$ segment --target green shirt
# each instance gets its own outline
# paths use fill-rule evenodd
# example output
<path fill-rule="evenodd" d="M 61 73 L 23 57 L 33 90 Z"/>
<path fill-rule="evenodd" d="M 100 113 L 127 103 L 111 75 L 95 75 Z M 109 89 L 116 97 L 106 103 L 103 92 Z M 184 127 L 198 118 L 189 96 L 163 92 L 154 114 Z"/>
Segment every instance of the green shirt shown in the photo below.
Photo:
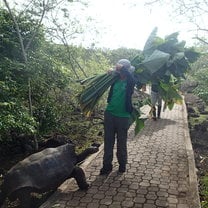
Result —
<path fill-rule="evenodd" d="M 126 87 L 127 83 L 126 80 L 120 80 L 116 81 L 113 87 L 113 93 L 110 101 L 107 106 L 106 111 L 110 112 L 112 115 L 120 117 L 130 117 L 130 113 L 126 111 L 125 105 L 126 93 Z"/>

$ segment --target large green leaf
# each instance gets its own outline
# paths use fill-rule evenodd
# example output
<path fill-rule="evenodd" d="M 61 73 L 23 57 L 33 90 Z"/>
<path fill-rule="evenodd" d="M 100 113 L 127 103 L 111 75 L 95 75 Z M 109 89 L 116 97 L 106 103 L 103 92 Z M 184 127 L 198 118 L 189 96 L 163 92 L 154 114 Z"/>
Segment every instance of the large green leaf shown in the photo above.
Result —
<path fill-rule="evenodd" d="M 186 42 L 184 41 L 182 41 L 177 43 L 176 42 L 175 47 L 178 51 L 183 52 L 185 51 L 185 46 Z"/>
<path fill-rule="evenodd" d="M 174 105 L 174 103 L 181 104 L 182 104 L 182 100 L 183 100 L 182 96 L 180 95 L 178 91 L 177 86 L 170 82 L 168 83 L 160 82 L 160 85 L 159 92 L 163 100 L 164 100 L 165 104 L 164 108 L 168 107 L 171 111 Z"/>
<path fill-rule="evenodd" d="M 178 38 L 179 33 L 178 32 L 174 32 L 174 33 L 167 35 L 165 38 L 166 41 L 169 41 L 173 43 L 177 43 L 178 41 L 177 36 Z"/>
<path fill-rule="evenodd" d="M 158 70 L 164 65 L 165 65 L 170 57 L 171 56 L 167 53 L 163 52 L 159 50 L 154 50 L 154 52 L 142 62 L 142 65 L 152 74 L 156 72 Z"/>
<path fill-rule="evenodd" d="M 134 131 L 135 137 L 144 127 L 144 123 L 146 119 L 144 118 L 140 118 L 141 115 L 140 110 L 135 109 L 137 108 L 134 108 L 130 118 L 129 125 L 129 126 L 133 124 L 135 121 L 135 126 Z"/>
<path fill-rule="evenodd" d="M 152 31 L 147 40 L 145 44 L 142 52 L 145 58 L 146 57 L 147 57 L 151 55 L 158 47 L 158 46 L 163 44 L 164 42 L 165 41 L 161 38 L 157 36 L 157 27 L 155 27 Z"/>
<path fill-rule="evenodd" d="M 173 61 L 182 60 L 180 59 L 184 58 L 185 55 L 184 52 L 178 52 L 177 54 L 176 52 L 173 58 Z"/>
<path fill-rule="evenodd" d="M 148 56 L 152 54 L 152 53 L 156 48 L 157 47 L 154 43 L 155 39 L 156 39 L 157 31 L 157 27 L 155 27 L 152 31 L 147 39 L 147 40 L 144 46 L 143 51 L 144 56 Z"/>
<path fill-rule="evenodd" d="M 134 132 L 136 136 L 144 127 L 144 123 L 146 119 L 136 118 L 136 119 L 135 127 Z"/>
<path fill-rule="evenodd" d="M 195 48 L 186 48 L 185 51 L 185 55 L 189 62 L 192 63 L 193 63 L 199 58 L 200 54 L 193 49 Z"/>

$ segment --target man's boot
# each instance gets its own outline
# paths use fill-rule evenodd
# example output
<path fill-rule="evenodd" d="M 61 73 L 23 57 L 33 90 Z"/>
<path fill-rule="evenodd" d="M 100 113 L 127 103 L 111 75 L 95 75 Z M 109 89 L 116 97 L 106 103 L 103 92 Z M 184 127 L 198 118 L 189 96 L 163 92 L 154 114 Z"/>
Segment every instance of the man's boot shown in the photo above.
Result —
<path fill-rule="evenodd" d="M 160 118 L 161 110 L 161 106 L 158 106 L 157 113 L 157 118 Z"/>
<path fill-rule="evenodd" d="M 156 120 L 156 108 L 154 107 L 152 107 L 152 115 L 153 115 L 152 119 L 155 120 Z"/>

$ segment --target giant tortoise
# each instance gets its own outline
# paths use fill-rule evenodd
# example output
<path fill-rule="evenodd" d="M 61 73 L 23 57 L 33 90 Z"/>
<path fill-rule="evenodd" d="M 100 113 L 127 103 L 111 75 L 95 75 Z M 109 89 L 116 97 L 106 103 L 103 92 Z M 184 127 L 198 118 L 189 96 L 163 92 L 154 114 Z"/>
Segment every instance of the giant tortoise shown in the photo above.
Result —
<path fill-rule="evenodd" d="M 98 151 L 98 146 L 92 146 L 83 151 L 82 153 L 78 154 L 75 153 L 75 146 L 72 144 L 67 144 L 54 148 L 47 148 L 40 152 L 31 155 L 18 163 L 9 170 L 5 176 L 3 182 L 1 186 L 0 199 L 0 208 L 7 197 L 12 201 L 19 199 L 22 207 L 26 208 L 30 207 L 30 195 L 32 192 L 41 193 L 46 192 L 51 190 L 55 190 L 67 179 L 74 177 L 80 189 L 83 190 L 87 189 L 89 185 L 86 181 L 85 173 L 80 167 L 76 165 L 84 160 L 88 156 Z"/>

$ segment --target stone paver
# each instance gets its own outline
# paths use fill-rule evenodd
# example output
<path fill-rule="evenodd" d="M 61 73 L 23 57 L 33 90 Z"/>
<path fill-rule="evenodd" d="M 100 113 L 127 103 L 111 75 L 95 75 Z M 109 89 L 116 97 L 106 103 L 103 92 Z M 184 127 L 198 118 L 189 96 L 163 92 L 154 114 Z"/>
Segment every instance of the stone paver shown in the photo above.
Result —
<path fill-rule="evenodd" d="M 127 171 L 123 174 L 117 174 L 118 164 L 114 154 L 113 171 L 107 176 L 99 176 L 99 171 L 102 166 L 102 158 L 103 154 L 102 147 L 98 154 L 93 156 L 83 164 L 90 187 L 88 191 L 80 191 L 77 186 L 74 180 L 71 179 L 65 182 L 59 189 L 41 208 L 50 208 L 54 207 L 61 208 L 73 207 L 100 208 L 124 208 L 129 207 L 140 208 L 200 208 L 193 153 L 188 130 L 186 109 L 184 105 L 176 105 L 172 111 L 166 110 L 162 113 L 162 117 L 159 121 L 154 121 L 149 118 L 146 122 L 145 127 L 135 138 L 133 135 L 133 127 L 130 128 L 128 142 L 128 158 Z M 146 107 L 144 109 L 145 114 L 149 111 Z"/>

